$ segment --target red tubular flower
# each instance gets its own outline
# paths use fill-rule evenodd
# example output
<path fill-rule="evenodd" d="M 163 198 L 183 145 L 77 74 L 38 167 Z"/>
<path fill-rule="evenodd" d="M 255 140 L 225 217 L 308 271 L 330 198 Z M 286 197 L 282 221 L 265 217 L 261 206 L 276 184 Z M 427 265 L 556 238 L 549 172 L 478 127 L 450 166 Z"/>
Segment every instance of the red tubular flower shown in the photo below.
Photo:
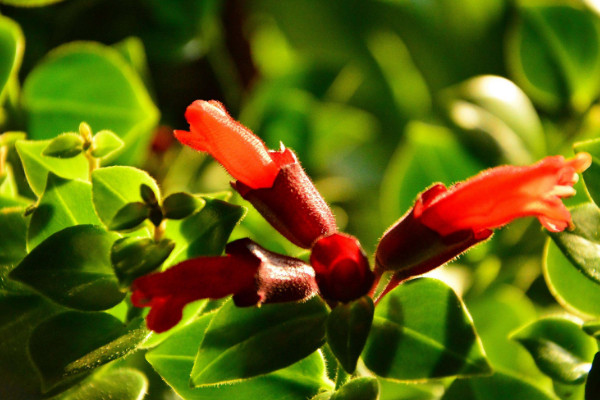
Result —
<path fill-rule="evenodd" d="M 234 303 L 239 306 L 247 306 L 268 303 L 304 300 L 309 298 L 318 292 L 313 269 L 302 261 L 267 251 L 247 238 L 228 243 L 226 250 L 227 256 L 201 257 L 184 261 L 161 273 L 150 274 L 136 279 L 133 284 L 132 303 L 138 307 L 152 307 L 146 319 L 148 328 L 160 333 L 171 328 L 181 319 L 183 307 L 193 301 L 206 298 L 215 299 L 233 294 Z"/>
<path fill-rule="evenodd" d="M 519 217 L 535 216 L 545 228 L 553 232 L 561 231 L 572 225 L 570 213 L 560 199 L 574 195 L 573 185 L 577 180 L 577 174 L 585 170 L 591 163 L 591 155 L 579 152 L 573 159 L 566 160 L 561 156 L 548 157 L 531 166 L 503 166 L 490 169 L 447 189 L 441 184 L 435 185 L 419 196 L 412 210 L 395 224 L 383 235 L 376 252 L 376 273 L 379 277 L 384 270 L 396 270 L 387 291 L 404 279 L 424 273 L 445 263 L 475 244 L 490 237 L 493 229 L 500 227 Z"/>
<path fill-rule="evenodd" d="M 337 233 L 320 239 L 313 246 L 310 260 L 316 274 L 316 280 L 322 297 L 328 300 L 346 302 L 359 298 L 367 293 L 373 284 L 374 276 L 370 268 L 369 263 L 357 239 L 350 236 Z"/>
<path fill-rule="evenodd" d="M 265 219 L 290 241 L 303 248 L 310 248 L 318 238 L 334 233 L 337 229 L 333 214 L 302 168 L 293 152 L 283 147 L 278 151 L 269 151 L 261 140 L 248 129 L 229 116 L 223 106 L 215 101 L 198 101 L 191 104 L 186 111 L 186 118 L 190 125 L 190 131 L 175 131 L 175 135 L 179 141 L 197 150 L 209 152 L 237 181 L 231 185 L 262 214 Z"/>

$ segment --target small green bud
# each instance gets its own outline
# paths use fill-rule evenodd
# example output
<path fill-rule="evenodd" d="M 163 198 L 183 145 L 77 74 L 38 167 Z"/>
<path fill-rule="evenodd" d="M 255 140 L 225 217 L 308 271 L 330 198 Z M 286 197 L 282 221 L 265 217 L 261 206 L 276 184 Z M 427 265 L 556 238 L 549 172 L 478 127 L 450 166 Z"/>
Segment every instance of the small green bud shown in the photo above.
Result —
<path fill-rule="evenodd" d="M 81 122 L 79 126 L 79 133 L 81 137 L 82 137 L 87 147 L 92 143 L 93 137 L 92 131 L 90 126 L 86 123 L 85 122 Z"/>
<path fill-rule="evenodd" d="M 124 146 L 123 140 L 114 133 L 110 131 L 106 130 L 102 130 L 95 134 L 92 140 L 92 146 L 91 155 L 96 158 L 104 159 L 108 158 L 113 155 L 118 151 Z"/>
<path fill-rule="evenodd" d="M 142 238 L 126 237 L 117 240 L 112 247 L 110 257 L 116 275 L 120 283 L 123 287 L 127 287 L 137 278 L 153 271 L 160 267 L 164 261 L 168 258 L 175 246 L 175 242 L 169 239 L 163 239 L 157 243 L 149 238 Z"/>
<path fill-rule="evenodd" d="M 192 214 L 204 206 L 205 202 L 203 199 L 184 192 L 178 192 L 170 195 L 164 200 L 162 208 L 165 218 L 170 219 L 182 219 Z"/>
<path fill-rule="evenodd" d="M 41 155 L 58 158 L 71 158 L 80 154 L 83 150 L 83 139 L 78 135 L 74 133 L 63 133 L 52 140 L 47 147 L 43 151 Z"/>
<path fill-rule="evenodd" d="M 129 230 L 135 228 L 143 222 L 150 215 L 150 210 L 147 205 L 141 202 L 132 202 L 134 203 L 129 203 L 122 207 L 116 214 L 109 225 L 109 230 Z"/>
<path fill-rule="evenodd" d="M 140 189 L 140 194 L 143 200 L 147 205 L 154 206 L 158 204 L 158 202 L 156 194 L 153 189 L 149 186 L 145 184 L 141 184 Z"/>

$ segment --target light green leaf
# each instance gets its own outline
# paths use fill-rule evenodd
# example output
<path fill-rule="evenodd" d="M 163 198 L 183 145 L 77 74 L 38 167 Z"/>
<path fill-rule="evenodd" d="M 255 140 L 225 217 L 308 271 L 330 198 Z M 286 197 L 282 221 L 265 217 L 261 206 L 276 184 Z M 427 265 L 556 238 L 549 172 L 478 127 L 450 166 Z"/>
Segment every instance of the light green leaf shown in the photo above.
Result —
<path fill-rule="evenodd" d="M 573 146 L 575 152 L 588 152 L 592 157 L 592 163 L 588 169 L 584 171 L 582 175 L 585 183 L 585 186 L 591 198 L 597 206 L 600 204 L 600 138 L 587 141 L 575 143 Z"/>
<path fill-rule="evenodd" d="M 60 158 L 71 158 L 76 156 L 83 151 L 83 138 L 79 134 L 73 133 L 64 133 L 51 140 L 49 144 L 42 153 L 43 156 L 46 156 Z"/>
<path fill-rule="evenodd" d="M 17 141 L 16 148 L 23 165 L 27 180 L 32 190 L 37 196 L 41 196 L 44 190 L 49 172 L 66 179 L 76 179 L 87 180 L 89 173 L 89 167 L 87 159 L 81 154 L 73 158 L 63 159 L 45 156 L 42 154 L 45 148 L 51 143 L 49 139 L 44 141 Z"/>
<path fill-rule="evenodd" d="M 259 308 L 238 308 L 230 301 L 220 308 L 212 320 L 200 345 L 191 376 L 191 381 L 194 386 L 214 385 L 235 382 L 276 371 L 303 359 L 318 349 L 325 341 L 325 325 L 328 313 L 325 305 L 318 297 L 304 303 L 267 304 Z"/>
<path fill-rule="evenodd" d="M 92 188 L 90 183 L 78 180 L 66 180 L 49 172 L 45 190 L 33 213 L 28 227 L 27 244 L 30 251 L 54 233 L 71 226 L 87 224 L 100 225 L 101 223 L 94 211 L 92 203 Z"/>
<path fill-rule="evenodd" d="M 32 139 L 45 139 L 53 137 L 58 133 L 68 131 L 79 125 L 80 121 L 85 121 L 96 130 L 108 129 L 118 134 L 125 142 L 126 148 L 119 158 L 120 162 L 139 162 L 144 155 L 150 139 L 151 131 L 158 120 L 158 112 L 139 77 L 115 49 L 93 42 L 74 42 L 62 46 L 56 49 L 29 74 L 24 84 L 22 97 L 28 123 L 28 131 Z"/>
<path fill-rule="evenodd" d="M 527 349 L 542 372 L 554 380 L 567 384 L 580 384 L 584 382 L 590 368 L 592 360 L 597 349 L 596 341 L 582 330 L 580 325 L 570 320 L 559 317 L 549 317 L 535 321 L 513 333 L 512 338 L 517 341 Z"/>
<path fill-rule="evenodd" d="M 92 174 L 92 189 L 94 206 L 99 217 L 106 226 L 110 226 L 114 218 L 120 210 L 127 204 L 141 201 L 140 187 L 144 184 L 149 186 L 153 189 L 155 193 L 160 193 L 158 186 L 153 178 L 146 172 L 136 168 L 123 166 L 114 166 L 95 170 Z"/>
<path fill-rule="evenodd" d="M 125 293 L 121 292 L 110 261 L 110 250 L 113 243 L 119 236 L 92 225 L 78 225 L 61 230 L 49 237 L 29 253 L 11 273 L 10 277 L 30 286 L 62 305 L 81 310 L 94 311 L 111 308 L 123 300 Z"/>
<path fill-rule="evenodd" d="M 189 378 L 198 349 L 198 344 L 203 341 L 204 334 L 214 314 L 207 314 L 175 333 L 156 348 L 148 352 L 146 356 L 147 360 L 168 384 L 185 400 L 216 400 L 232 398 L 239 400 L 280 400 L 284 398 L 288 400 L 304 400 L 314 395 L 321 389 L 331 389 L 331 382 L 326 378 L 324 361 L 318 351 L 291 366 L 263 376 L 227 385 L 193 388 L 189 384 Z"/>
<path fill-rule="evenodd" d="M 94 135 L 92 144 L 91 155 L 96 158 L 103 159 L 108 159 L 118 152 L 125 144 L 121 138 L 111 131 L 106 130 L 102 130 Z"/>
<path fill-rule="evenodd" d="M 73 311 L 68 311 L 57 315 L 43 322 L 33 331 L 29 343 L 29 350 L 32 360 L 42 379 L 42 391 L 47 392 L 60 383 L 90 371 L 108 362 L 121 357 L 134 350 L 137 346 L 149 333 L 144 325 L 144 321 L 140 318 L 126 326 L 116 318 L 106 313 L 89 313 Z"/>
<path fill-rule="evenodd" d="M 548 287 L 554 296 L 561 305 L 573 313 L 587 317 L 596 317 L 600 316 L 600 292 L 598 284 L 581 273 L 560 250 L 555 243 L 549 240 L 546 246 L 544 254 L 544 273 Z"/>
<path fill-rule="evenodd" d="M 384 297 L 377 307 L 370 334 L 362 356 L 367 367 L 380 376 L 401 380 L 412 380 L 456 376 L 487 374 L 491 372 L 481 343 L 475 332 L 471 318 L 463 304 L 453 291 L 443 282 L 429 278 L 419 278 L 405 282 Z"/>
<path fill-rule="evenodd" d="M 101 374 L 95 374 L 90 379 L 83 382 L 60 397 L 60 400 L 105 400 L 109 399 L 128 400 L 141 400 L 147 392 L 148 386 L 148 382 L 144 374 L 137 370 L 131 369 L 120 369 Z"/>
<path fill-rule="evenodd" d="M 21 29 L 17 23 L 10 19 L 0 15 L 0 104 L 3 98 L 4 89 L 10 78 L 14 76 L 20 65 L 22 59 L 24 48 L 24 38 Z"/>
<path fill-rule="evenodd" d="M 22 7 L 39 7 L 48 5 L 63 1 L 64 0 L 0 0 L 0 4 L 1 3 L 13 6 Z"/>
<path fill-rule="evenodd" d="M 330 400 L 379 400 L 379 387 L 377 378 L 365 377 L 350 380 L 334 393 L 330 398 Z"/>

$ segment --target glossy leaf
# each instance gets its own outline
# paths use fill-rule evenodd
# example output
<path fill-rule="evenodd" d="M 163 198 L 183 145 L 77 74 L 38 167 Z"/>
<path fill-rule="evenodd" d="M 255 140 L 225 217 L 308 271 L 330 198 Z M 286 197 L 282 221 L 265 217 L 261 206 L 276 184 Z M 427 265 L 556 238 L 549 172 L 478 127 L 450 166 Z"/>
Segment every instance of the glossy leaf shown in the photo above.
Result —
<path fill-rule="evenodd" d="M 30 252 L 11 273 L 10 277 L 30 286 L 62 305 L 81 310 L 90 311 L 104 310 L 112 307 L 119 303 L 126 294 L 121 292 L 110 261 L 110 250 L 113 243 L 119 236 L 92 225 L 77 225 L 60 231 L 52 235 Z"/>
<path fill-rule="evenodd" d="M 92 203 L 92 188 L 89 182 L 77 180 L 68 180 L 49 173 L 45 189 L 31 217 L 27 235 L 27 244 L 30 251 L 54 233 L 71 226 L 87 224 L 100 225 L 101 223 L 94 211 Z"/>
<path fill-rule="evenodd" d="M 157 242 L 150 238 L 128 237 L 118 239 L 111 248 L 111 261 L 120 284 L 124 287 L 129 286 L 136 278 L 156 270 L 168 257 L 176 244 L 170 239 L 163 239 Z"/>
<path fill-rule="evenodd" d="M 116 318 L 106 313 L 88 313 L 72 311 L 68 311 L 57 315 L 43 322 L 33 331 L 29 343 L 29 350 L 32 360 L 41 376 L 43 391 L 47 392 L 61 382 L 75 377 L 90 371 L 108 362 L 121 357 L 134 350 L 137 346 L 149 333 L 144 326 L 144 321 L 140 318 L 126 326 Z"/>
<path fill-rule="evenodd" d="M 15 265 L 24 258 L 27 253 L 26 243 L 27 227 L 27 219 L 24 215 L 24 208 L 20 207 L 10 207 L 0 209 L 0 266 L 9 265 Z"/>
<path fill-rule="evenodd" d="M 550 233 L 551 237 L 563 253 L 580 272 L 600 286 L 600 232 L 598 228 L 600 225 L 600 211 L 596 205 L 589 203 L 577 207 L 570 210 L 573 222 L 575 226 L 574 230 L 566 230 L 562 232 L 554 233 Z"/>
<path fill-rule="evenodd" d="M 24 39 L 23 34 L 18 24 L 12 20 L 0 15 L 0 101 L 3 97 L 4 89 L 10 78 L 14 76 L 20 65 L 24 48 Z"/>
<path fill-rule="evenodd" d="M 384 297 L 377 306 L 370 334 L 362 356 L 367 367 L 380 376 L 401 380 L 409 380 L 487 374 L 491 372 L 480 341 L 475 332 L 471 318 L 461 301 L 449 287 L 440 281 L 428 278 L 418 278 L 404 283 Z"/>
<path fill-rule="evenodd" d="M 73 133 L 64 133 L 51 140 L 47 147 L 46 147 L 42 153 L 43 156 L 62 158 L 71 158 L 76 156 L 83 151 L 83 138 L 79 134 Z"/>
<path fill-rule="evenodd" d="M 32 190 L 37 196 L 41 196 L 44 190 L 46 184 L 48 173 L 51 172 L 60 177 L 67 179 L 76 179 L 87 180 L 89 173 L 88 161 L 82 153 L 74 158 L 63 159 L 45 156 L 42 154 L 44 150 L 49 144 L 51 140 L 43 141 L 17 141 L 16 148 L 21 159 L 27 180 Z"/>
<path fill-rule="evenodd" d="M 129 230 L 134 229 L 144 222 L 150 216 L 150 210 L 146 204 L 141 202 L 131 202 L 133 203 L 128 203 L 118 210 L 108 227 L 111 230 Z"/>
<path fill-rule="evenodd" d="M 478 377 L 466 379 L 456 379 L 450 386 L 442 398 L 442 400 L 497 400 L 516 399 L 539 400 L 559 400 L 559 398 L 535 386 L 535 384 L 521 378 L 508 374 L 500 372 L 496 372 L 491 377 Z"/>
<path fill-rule="evenodd" d="M 192 214 L 205 205 L 205 201 L 203 199 L 184 192 L 178 192 L 170 195 L 165 198 L 162 207 L 165 218 L 172 219 L 182 219 L 187 217 Z"/>
<path fill-rule="evenodd" d="M 208 255 L 217 255 L 221 254 L 233 229 L 243 216 L 245 212 L 244 208 L 219 200 L 205 197 L 206 204 L 200 211 L 182 220 L 167 220 L 165 236 L 175 241 L 176 246 L 165 265 L 170 266 L 193 257 Z"/>
<path fill-rule="evenodd" d="M 548 317 L 534 322 L 520 329 L 512 335 L 512 339 L 517 341 L 529 351 L 539 369 L 554 380 L 567 384 L 579 384 L 584 381 L 590 368 L 590 363 L 597 349 L 596 341 L 583 332 L 580 325 L 570 320 L 558 317 Z"/>
<path fill-rule="evenodd" d="M 364 377 L 350 380 L 349 382 L 344 385 L 331 396 L 329 400 L 377 400 L 379 397 L 379 386 L 376 378 Z"/>
<path fill-rule="evenodd" d="M 131 167 L 119 166 L 96 169 L 92 174 L 92 188 L 94 207 L 99 217 L 105 225 L 110 226 L 118 212 L 127 204 L 141 201 L 140 187 L 144 184 L 150 186 L 156 193 L 160 193 L 157 185 L 154 179 L 149 176 L 147 172 Z"/>
<path fill-rule="evenodd" d="M 600 316 L 600 292 L 598 284 L 585 276 L 577 269 L 573 265 L 565 255 L 560 250 L 554 242 L 550 241 L 545 248 L 544 263 L 544 273 L 547 285 L 551 292 L 559 303 L 570 311 L 586 317 L 596 317 Z"/>
<path fill-rule="evenodd" d="M 374 306 L 370 297 L 366 296 L 347 304 L 341 304 L 334 308 L 330 314 L 327 321 L 327 341 L 332 351 L 345 370 L 349 373 L 353 373 L 356 367 L 356 364 L 365 344 L 370 331 L 373 318 Z"/>
<path fill-rule="evenodd" d="M 129 400 L 141 400 L 147 392 L 148 386 L 148 382 L 144 374 L 137 370 L 131 369 L 120 369 L 104 373 L 95 375 L 78 386 L 74 388 L 60 397 L 61 400 L 104 400 L 108 399 Z"/>
<path fill-rule="evenodd" d="M 279 400 L 283 398 L 291 400 L 304 400 L 314 395 L 321 389 L 331 389 L 331 382 L 326 378 L 324 361 L 319 352 L 315 352 L 297 363 L 291 366 L 263 376 L 226 385 L 192 388 L 189 383 L 189 377 L 191 373 L 198 346 L 203 340 L 204 334 L 214 313 L 205 315 L 174 334 L 157 347 L 147 353 L 146 357 L 148 361 L 167 383 L 185 400 L 217 400 L 231 398 L 242 400 Z"/>
<path fill-rule="evenodd" d="M 585 186 L 591 198 L 597 206 L 600 204 L 600 139 L 597 139 L 588 141 L 575 143 L 573 147 L 576 152 L 580 152 L 585 151 L 592 155 L 592 163 L 588 169 L 582 173 L 585 184 Z"/>
<path fill-rule="evenodd" d="M 92 144 L 91 155 L 96 158 L 103 159 L 108 159 L 115 155 L 125 144 L 121 138 L 111 131 L 106 130 L 102 130 L 94 135 Z"/>
<path fill-rule="evenodd" d="M 328 312 L 325 305 L 318 297 L 304 303 L 267 304 L 259 308 L 238 308 L 230 301 L 220 308 L 212 320 L 200 345 L 191 376 L 191 381 L 194 386 L 214 385 L 238 381 L 278 370 L 301 360 L 318 349 L 325 342 L 325 325 Z"/>
<path fill-rule="evenodd" d="M 22 96 L 28 122 L 28 132 L 33 139 L 45 139 L 53 137 L 58 133 L 71 130 L 84 120 L 96 130 L 109 129 L 115 132 L 125 141 L 127 148 L 120 156 L 122 162 L 136 162 L 145 152 L 151 130 L 157 122 L 158 112 L 139 77 L 115 49 L 93 42 L 76 42 L 61 46 L 50 53 L 28 76 L 24 84 Z"/>
<path fill-rule="evenodd" d="M 568 106 L 579 112 L 584 111 L 599 94 L 600 86 L 600 24 L 596 16 L 585 8 L 559 4 L 532 4 L 519 7 L 519 17 L 508 37 L 507 56 L 508 66 L 517 84 L 524 89 L 537 104 L 554 111 L 562 106 Z"/>

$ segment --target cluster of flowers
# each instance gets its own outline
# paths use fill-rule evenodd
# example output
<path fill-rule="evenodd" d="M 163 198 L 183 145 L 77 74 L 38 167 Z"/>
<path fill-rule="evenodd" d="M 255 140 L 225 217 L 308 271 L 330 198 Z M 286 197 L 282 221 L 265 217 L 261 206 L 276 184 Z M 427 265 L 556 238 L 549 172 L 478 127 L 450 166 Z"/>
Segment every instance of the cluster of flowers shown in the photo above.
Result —
<path fill-rule="evenodd" d="M 429 271 L 448 262 L 472 246 L 490 237 L 494 228 L 498 228 L 519 217 L 535 216 L 546 229 L 554 232 L 561 231 L 572 225 L 570 214 L 560 198 L 575 195 L 573 187 L 580 173 L 591 164 L 591 156 L 582 152 L 567 161 L 561 156 L 548 157 L 531 166 L 502 166 L 485 171 L 468 180 L 447 188 L 437 183 L 417 197 L 414 207 L 384 233 L 377 247 L 373 271 L 357 238 L 339 232 L 331 210 L 301 166 L 293 152 L 282 145 L 279 151 L 269 151 L 263 142 L 248 129 L 233 119 L 218 101 L 196 101 L 188 107 L 185 115 L 191 131 L 175 131 L 176 138 L 182 143 L 200 151 L 208 152 L 237 180 L 231 185 L 241 196 L 252 204 L 273 227 L 294 244 L 311 251 L 310 264 L 298 259 L 270 252 L 249 239 L 241 239 L 228 244 L 224 256 L 202 257 L 187 260 L 165 271 L 138 278 L 133 285 L 132 303 L 139 307 L 151 307 L 147 320 L 148 328 L 158 332 L 168 330 L 181 319 L 183 307 L 188 303 L 203 298 L 218 299 L 232 294 L 236 306 L 249 306 L 275 302 L 302 301 L 319 293 L 332 307 L 339 302 L 348 302 L 368 294 L 372 296 L 384 271 L 392 271 L 392 278 L 381 293 L 386 294 L 404 280 Z"/>

